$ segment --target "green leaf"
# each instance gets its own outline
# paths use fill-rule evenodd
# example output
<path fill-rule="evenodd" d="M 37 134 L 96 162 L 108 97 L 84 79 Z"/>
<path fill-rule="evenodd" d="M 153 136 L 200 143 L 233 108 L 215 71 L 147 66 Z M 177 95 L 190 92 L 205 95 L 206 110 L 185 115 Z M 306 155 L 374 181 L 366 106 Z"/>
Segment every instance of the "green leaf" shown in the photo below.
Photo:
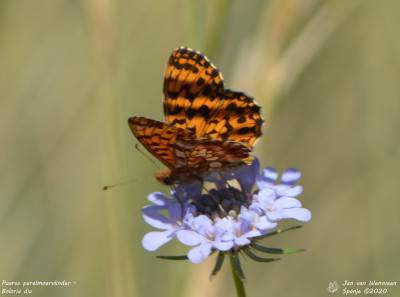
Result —
<path fill-rule="evenodd" d="M 288 249 L 280 248 L 275 248 L 265 247 L 254 243 L 250 245 L 252 246 L 251 247 L 257 250 L 265 253 L 278 254 L 287 254 L 294 253 L 298 252 L 305 251 L 305 249 L 292 249 L 286 248 Z"/>
<path fill-rule="evenodd" d="M 157 258 L 171 260 L 186 260 L 189 258 L 185 255 L 181 255 L 179 256 L 156 256 Z"/>
<path fill-rule="evenodd" d="M 271 262 L 276 261 L 281 259 L 279 258 L 263 258 L 256 255 L 248 248 L 244 248 L 243 250 L 245 254 L 251 258 L 252 259 L 259 262 Z"/>
<path fill-rule="evenodd" d="M 280 233 L 301 228 L 303 227 L 302 225 L 298 225 L 296 226 L 291 227 L 284 229 L 280 229 L 267 233 L 266 234 L 259 237 L 256 238 L 259 239 L 260 239 L 268 237 L 274 235 L 280 234 Z"/>
<path fill-rule="evenodd" d="M 235 271 L 236 275 L 243 281 L 247 280 L 242 270 L 240 263 L 239 254 L 236 252 L 232 252 L 232 258 Z"/>
<path fill-rule="evenodd" d="M 225 258 L 225 253 L 221 253 L 221 251 L 218 255 L 216 263 L 214 268 L 210 276 L 210 280 L 212 280 L 217 273 L 218 273 L 221 268 Z"/>

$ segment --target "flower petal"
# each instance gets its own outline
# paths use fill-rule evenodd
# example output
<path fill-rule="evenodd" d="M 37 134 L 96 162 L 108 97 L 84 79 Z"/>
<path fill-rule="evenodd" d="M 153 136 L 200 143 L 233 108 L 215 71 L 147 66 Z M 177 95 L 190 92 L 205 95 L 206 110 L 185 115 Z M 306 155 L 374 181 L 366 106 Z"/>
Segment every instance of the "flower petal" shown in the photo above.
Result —
<path fill-rule="evenodd" d="M 288 185 L 293 185 L 299 180 L 301 176 L 301 172 L 297 169 L 293 168 L 287 168 L 283 173 L 281 177 L 281 183 Z"/>
<path fill-rule="evenodd" d="M 311 212 L 308 210 L 304 208 L 293 208 L 291 209 L 286 209 L 282 210 L 283 218 L 288 218 L 295 219 L 299 221 L 307 222 L 307 221 L 311 220 Z"/>
<path fill-rule="evenodd" d="M 276 200 L 274 205 L 276 208 L 283 209 L 294 208 L 298 208 L 302 206 L 301 202 L 298 200 L 294 198 L 290 197 L 281 197 Z"/>
<path fill-rule="evenodd" d="M 169 219 L 163 215 L 157 212 L 156 213 L 154 208 L 154 211 L 146 211 L 146 208 L 145 211 L 141 210 L 144 212 L 142 216 L 146 222 L 147 223 L 153 227 L 160 229 L 169 229 L 173 224 L 170 219 Z"/>
<path fill-rule="evenodd" d="M 182 243 L 186 245 L 192 246 L 197 245 L 205 241 L 203 236 L 194 231 L 186 230 L 181 230 L 177 232 L 177 239 Z"/>
<path fill-rule="evenodd" d="M 262 216 L 266 219 L 261 220 L 253 225 L 260 230 L 264 231 L 272 229 L 276 227 L 277 225 L 277 223 L 268 221 L 265 216 Z"/>
<path fill-rule="evenodd" d="M 145 235 L 142 241 L 142 244 L 144 248 L 150 251 L 153 251 L 157 249 L 164 244 L 170 241 L 174 236 L 175 231 L 169 230 L 162 232 L 150 232 Z"/>
<path fill-rule="evenodd" d="M 268 205 L 272 205 L 274 202 L 276 198 L 276 193 L 273 189 L 269 188 L 265 188 L 258 193 L 258 198 L 257 198 L 260 203 L 266 206 Z"/>
<path fill-rule="evenodd" d="M 236 245 L 240 246 L 244 246 L 250 244 L 251 242 L 248 238 L 244 237 L 236 237 L 234 240 Z"/>
<path fill-rule="evenodd" d="M 201 216 L 194 217 L 193 222 L 193 229 L 194 229 L 203 236 L 207 236 L 207 234 L 211 234 L 214 233 L 214 228 L 213 223 L 211 220 L 211 219 L 204 215 L 199 215 Z"/>
<path fill-rule="evenodd" d="M 285 196 L 296 197 L 301 194 L 303 189 L 302 186 L 298 185 L 294 187 L 286 187 L 283 189 L 278 189 L 278 195 L 283 196 Z"/>
<path fill-rule="evenodd" d="M 190 250 L 188 254 L 188 257 L 190 261 L 197 264 L 200 263 L 205 259 L 211 254 L 212 245 L 209 243 L 204 243 Z"/>
<path fill-rule="evenodd" d="M 156 193 L 151 193 L 147 198 L 147 200 L 157 205 L 164 206 L 168 205 L 173 202 L 175 202 L 162 193 L 158 192 L 154 192 Z"/>
<path fill-rule="evenodd" d="M 278 178 L 278 170 L 269 166 L 264 168 L 261 174 L 262 178 L 262 181 L 268 184 L 274 184 Z"/>
<path fill-rule="evenodd" d="M 270 212 L 267 212 L 266 215 L 269 221 L 275 222 L 280 220 L 284 218 L 281 211 L 274 211 Z"/>
<path fill-rule="evenodd" d="M 243 192 L 250 193 L 255 183 L 256 177 L 259 171 L 259 168 L 260 164 L 258 158 L 254 157 L 254 159 L 251 165 L 240 168 L 235 171 L 235 174 L 236 178 L 240 185 Z"/>
<path fill-rule="evenodd" d="M 227 241 L 217 240 L 213 242 L 212 241 L 212 246 L 219 250 L 220 251 L 227 251 L 231 249 L 234 246 L 233 237 L 232 235 L 232 240 Z"/>
<path fill-rule="evenodd" d="M 295 219 L 301 221 L 308 222 L 311 218 L 311 212 L 308 210 L 304 208 L 292 208 L 288 209 L 282 209 L 278 211 L 269 212 L 266 214 L 269 220 L 274 221 L 278 221 L 284 219 Z"/>
<path fill-rule="evenodd" d="M 173 203 L 175 204 L 171 204 L 168 208 L 169 214 L 171 221 L 178 222 L 176 221 L 181 221 L 183 220 L 182 215 L 184 215 L 182 212 L 182 205 L 179 203 Z"/>
<path fill-rule="evenodd" d="M 247 238 L 257 237 L 262 235 L 265 234 L 264 230 L 253 230 L 248 232 L 245 235 L 246 239 Z M 275 225 L 274 227 L 270 228 L 271 229 L 274 228 L 277 224 L 275 223 L 271 223 Z M 270 229 L 265 229 L 265 230 L 269 230 Z"/>

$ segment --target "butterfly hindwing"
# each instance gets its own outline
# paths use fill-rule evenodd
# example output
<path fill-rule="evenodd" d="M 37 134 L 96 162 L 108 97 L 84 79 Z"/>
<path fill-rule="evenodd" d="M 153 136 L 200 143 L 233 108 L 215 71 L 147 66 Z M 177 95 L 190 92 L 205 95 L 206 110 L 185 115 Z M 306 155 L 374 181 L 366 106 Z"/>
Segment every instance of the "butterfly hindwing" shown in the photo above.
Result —
<path fill-rule="evenodd" d="M 214 171 L 224 171 L 243 166 L 249 163 L 253 159 L 248 154 L 252 151 L 243 144 L 231 141 L 222 141 L 215 139 L 198 137 L 194 134 L 190 137 L 178 136 L 176 140 L 175 150 L 176 162 L 176 168 L 184 167 L 187 170 L 200 173 L 204 173 Z"/>
<path fill-rule="evenodd" d="M 143 146 L 152 154 L 165 164 L 168 168 L 173 169 L 175 165 L 174 147 L 177 136 L 182 135 L 188 136 L 188 133 L 177 127 L 161 122 L 143 117 L 132 117 L 127 121 L 133 133 Z"/>
<path fill-rule="evenodd" d="M 201 175 L 205 172 L 212 171 L 222 171 L 231 169 L 246 165 L 252 159 L 249 156 L 250 149 L 240 143 L 229 141 L 224 142 L 216 139 L 204 138 L 200 137 L 189 131 L 174 126 L 169 124 L 142 117 L 133 117 L 128 120 L 131 130 L 144 147 L 162 162 L 171 170 L 177 172 L 181 171 L 186 174 Z"/>

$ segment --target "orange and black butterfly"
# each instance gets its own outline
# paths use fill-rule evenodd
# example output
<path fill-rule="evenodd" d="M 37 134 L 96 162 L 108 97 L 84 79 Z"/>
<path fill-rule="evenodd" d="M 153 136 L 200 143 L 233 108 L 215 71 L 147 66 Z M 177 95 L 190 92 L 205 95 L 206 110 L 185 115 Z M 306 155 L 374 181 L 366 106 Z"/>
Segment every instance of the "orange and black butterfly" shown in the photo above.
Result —
<path fill-rule="evenodd" d="M 135 117 L 129 118 L 128 123 L 133 133 L 146 149 L 158 159 L 167 166 L 167 170 L 156 173 L 155 178 L 164 184 L 169 185 L 184 183 L 202 182 L 211 172 L 221 172 L 245 166 L 251 163 L 253 158 L 250 154 L 253 144 L 261 135 L 261 128 L 263 121 L 260 114 L 260 108 L 252 98 L 242 93 L 224 89 L 223 78 L 219 72 L 203 54 L 184 47 L 173 50 L 168 62 L 165 73 L 163 96 L 165 123 L 143 117 Z"/>

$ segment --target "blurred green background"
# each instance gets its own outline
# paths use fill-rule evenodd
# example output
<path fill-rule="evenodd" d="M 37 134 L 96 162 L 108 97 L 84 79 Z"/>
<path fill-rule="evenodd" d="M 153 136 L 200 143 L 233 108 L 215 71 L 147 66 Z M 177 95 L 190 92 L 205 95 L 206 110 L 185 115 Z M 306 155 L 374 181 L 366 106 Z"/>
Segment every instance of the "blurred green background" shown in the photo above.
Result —
<path fill-rule="evenodd" d="M 106 0 L 69 1 L 63 0 L 2 0 L 0 4 L 0 239 L 0 281 L 42 281 L 65 280 L 77 283 L 69 287 L 33 287 L 33 296 L 233 296 L 234 288 L 227 262 L 213 281 L 207 279 L 215 261 L 214 256 L 198 265 L 187 262 L 174 262 L 155 259 L 156 254 L 181 254 L 189 250 L 174 241 L 152 254 L 141 247 L 142 236 L 153 229 L 142 221 L 141 210 L 150 192 L 170 190 L 150 177 L 103 193 L 101 186 L 150 175 L 157 169 L 134 148 L 135 140 L 127 124 L 128 117 L 135 115 L 163 119 L 161 97 L 164 68 L 172 49 L 184 45 L 205 53 L 222 72 L 227 87 L 253 95 L 260 105 L 266 122 L 262 139 L 257 143 L 256 152 L 264 166 L 274 166 L 282 172 L 287 167 L 301 168 L 304 192 L 300 197 L 304 206 L 312 211 L 314 217 L 303 229 L 283 234 L 264 242 L 269 247 L 307 247 L 309 252 L 284 256 L 282 261 L 269 264 L 241 261 L 248 280 L 246 287 L 248 296 L 332 296 L 326 289 L 331 281 L 400 281 L 399 230 L 400 110 L 400 3 L 395 0 L 300 0 L 231 0 L 116 1 Z M 387 296 L 400 296 L 399 286 L 389 288 Z M 282 227 L 298 224 L 293 220 Z"/>

